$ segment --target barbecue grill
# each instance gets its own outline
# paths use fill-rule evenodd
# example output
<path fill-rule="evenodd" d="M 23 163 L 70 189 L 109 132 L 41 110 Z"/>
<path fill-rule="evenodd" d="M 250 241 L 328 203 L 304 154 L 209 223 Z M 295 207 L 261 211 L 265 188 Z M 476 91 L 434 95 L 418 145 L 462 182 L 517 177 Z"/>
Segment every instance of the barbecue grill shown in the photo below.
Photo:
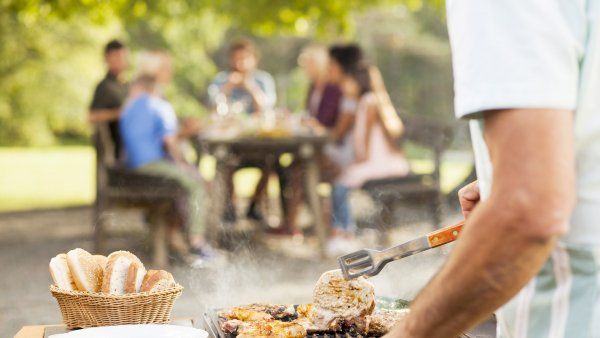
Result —
<path fill-rule="evenodd" d="M 212 338 L 235 338 L 235 335 L 226 333 L 221 329 L 218 313 L 223 309 L 212 309 L 204 314 L 205 328 L 209 333 Z M 460 338 L 496 338 L 495 330 L 496 322 L 495 318 L 491 318 L 475 328 L 461 335 Z M 333 332 L 319 332 L 317 333 L 311 333 L 307 335 L 307 338 L 377 338 L 374 336 L 365 336 L 355 333 Z"/>

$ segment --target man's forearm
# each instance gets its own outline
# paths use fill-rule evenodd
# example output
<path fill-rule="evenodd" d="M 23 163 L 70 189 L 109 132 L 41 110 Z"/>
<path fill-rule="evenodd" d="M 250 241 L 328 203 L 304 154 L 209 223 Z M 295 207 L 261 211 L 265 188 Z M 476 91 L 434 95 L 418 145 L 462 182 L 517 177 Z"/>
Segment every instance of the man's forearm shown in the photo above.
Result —
<path fill-rule="evenodd" d="M 96 123 L 110 121 L 114 121 L 118 119 L 120 115 L 120 108 L 115 108 L 117 109 L 92 109 L 89 114 L 88 119 L 90 123 Z"/>
<path fill-rule="evenodd" d="M 252 98 L 254 110 L 258 112 L 263 111 L 265 107 L 266 98 L 261 88 L 254 84 L 247 85 L 247 89 L 250 94 Z"/>
<path fill-rule="evenodd" d="M 519 222 L 519 219 L 511 219 L 500 204 L 494 205 L 494 200 L 490 199 L 479 207 L 472 213 L 448 262 L 419 295 L 411 307 L 411 313 L 392 336 L 403 337 L 456 337 L 462 332 L 488 317 L 491 313 L 514 296 L 539 270 L 549 255 L 555 242 L 552 238 L 546 240 L 524 236 L 511 226 L 506 226 L 505 222 Z M 528 227 L 526 223 L 517 226 Z"/>

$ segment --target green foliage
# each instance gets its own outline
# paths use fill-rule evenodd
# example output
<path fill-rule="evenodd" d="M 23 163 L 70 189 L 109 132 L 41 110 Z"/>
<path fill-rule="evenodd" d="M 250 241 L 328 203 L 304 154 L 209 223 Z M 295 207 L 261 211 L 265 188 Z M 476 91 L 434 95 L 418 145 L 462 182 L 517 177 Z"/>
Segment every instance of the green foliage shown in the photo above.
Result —
<path fill-rule="evenodd" d="M 0 0 L 0 101 L 0 145 L 28 145 L 51 144 L 67 138 L 85 139 L 90 131 L 85 120 L 93 86 L 103 77 L 101 51 L 104 43 L 111 38 L 120 37 L 129 42 L 133 52 L 146 48 L 159 48 L 169 50 L 175 58 L 175 81 L 167 94 L 181 114 L 199 115 L 205 113 L 200 103 L 206 83 L 217 69 L 210 54 L 225 40 L 227 31 L 239 31 L 264 37 L 283 36 L 305 37 L 299 42 L 306 42 L 306 37 L 316 36 L 324 40 L 329 40 L 342 36 L 348 38 L 355 36 L 357 24 L 354 14 L 373 7 L 397 7 L 397 1 L 385 0 L 332 0 L 322 1 L 300 0 L 177 0 L 161 1 L 139 0 Z M 295 66 L 295 57 L 291 54 L 275 69 L 279 79 Z M 288 82 L 296 85 L 289 89 L 292 102 L 301 102 L 297 72 Z M 423 6 L 424 0 L 402 0 L 408 10 L 419 11 Z M 437 8 L 441 8 L 441 0 L 436 0 Z"/>

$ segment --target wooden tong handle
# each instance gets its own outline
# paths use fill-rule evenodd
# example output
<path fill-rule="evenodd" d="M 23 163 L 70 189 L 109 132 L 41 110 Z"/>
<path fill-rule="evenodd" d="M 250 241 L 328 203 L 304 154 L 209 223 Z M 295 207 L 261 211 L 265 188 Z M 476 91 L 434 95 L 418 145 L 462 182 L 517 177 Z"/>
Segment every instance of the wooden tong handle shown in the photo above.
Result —
<path fill-rule="evenodd" d="M 445 227 L 441 229 L 435 231 L 428 234 L 427 237 L 430 247 L 436 247 L 456 240 L 462 229 L 465 221 L 464 220 L 452 226 Z"/>

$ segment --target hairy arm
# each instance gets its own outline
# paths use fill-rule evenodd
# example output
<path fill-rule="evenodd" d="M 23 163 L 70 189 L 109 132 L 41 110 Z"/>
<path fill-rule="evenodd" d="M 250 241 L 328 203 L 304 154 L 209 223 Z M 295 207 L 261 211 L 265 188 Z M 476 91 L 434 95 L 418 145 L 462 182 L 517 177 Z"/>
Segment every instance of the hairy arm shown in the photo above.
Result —
<path fill-rule="evenodd" d="M 469 215 L 465 228 L 446 264 L 418 296 L 411 307 L 411 313 L 391 331 L 388 337 L 454 337 L 488 317 L 491 313 L 518 293 L 540 269 L 554 247 L 557 237 L 564 233 L 575 199 L 575 165 L 573 149 L 573 117 L 571 111 L 540 109 L 512 109 L 487 112 L 485 120 L 485 136 L 493 166 L 493 182 L 489 198 L 478 204 Z"/>

